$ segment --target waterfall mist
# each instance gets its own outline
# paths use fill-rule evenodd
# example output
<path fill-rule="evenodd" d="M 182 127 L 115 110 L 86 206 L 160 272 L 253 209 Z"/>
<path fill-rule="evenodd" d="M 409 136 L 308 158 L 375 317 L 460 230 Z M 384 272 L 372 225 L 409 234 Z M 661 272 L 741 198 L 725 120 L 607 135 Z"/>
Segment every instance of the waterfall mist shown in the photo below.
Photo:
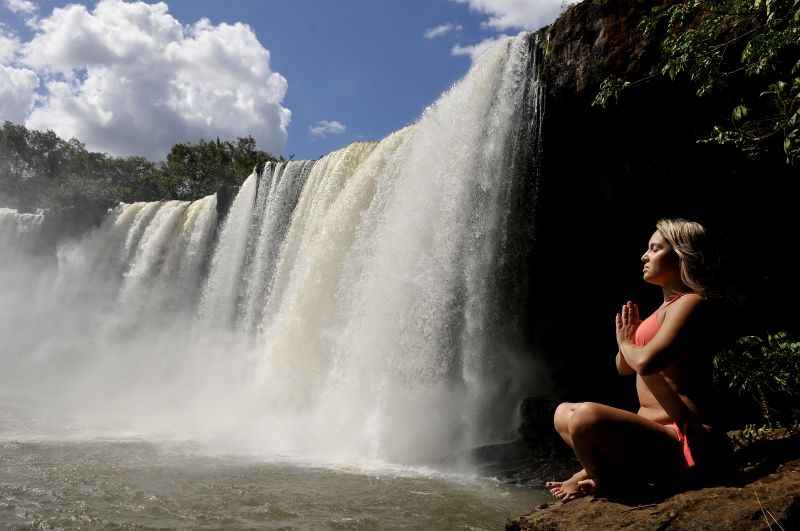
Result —
<path fill-rule="evenodd" d="M 515 405 L 544 378 L 524 348 L 512 287 L 521 268 L 513 247 L 519 244 L 520 196 L 529 185 L 528 168 L 519 163 L 529 137 L 521 133 L 538 111 L 538 82 L 528 34 L 500 42 L 477 59 L 472 69 L 411 125 L 378 142 L 358 142 L 317 160 L 273 163 L 246 178 L 224 219 L 218 220 L 215 195 L 192 202 L 170 201 L 118 205 L 89 235 L 59 244 L 55 257 L 39 256 L 32 249 L 43 217 L 0 208 L 0 338 L 0 381 L 7 397 L 23 397 L 32 414 L 5 427 L 23 434 L 120 436 L 199 440 L 223 449 L 331 461 L 375 460 L 408 463 L 439 462 L 471 447 L 513 436 Z"/>

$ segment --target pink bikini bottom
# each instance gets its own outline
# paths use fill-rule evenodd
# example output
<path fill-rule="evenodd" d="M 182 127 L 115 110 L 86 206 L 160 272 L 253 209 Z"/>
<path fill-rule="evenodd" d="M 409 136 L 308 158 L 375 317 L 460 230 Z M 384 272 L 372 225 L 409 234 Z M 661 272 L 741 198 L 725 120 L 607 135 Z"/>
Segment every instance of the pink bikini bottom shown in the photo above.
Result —
<path fill-rule="evenodd" d="M 704 424 L 684 422 L 680 424 L 676 423 L 667 424 L 666 426 L 674 430 L 678 441 L 681 445 L 683 455 L 687 468 L 693 468 L 696 464 L 696 452 L 700 451 L 702 454 L 705 443 L 710 443 L 709 437 L 712 433 L 712 428 Z M 695 455 L 693 455 L 692 447 L 695 447 Z"/>

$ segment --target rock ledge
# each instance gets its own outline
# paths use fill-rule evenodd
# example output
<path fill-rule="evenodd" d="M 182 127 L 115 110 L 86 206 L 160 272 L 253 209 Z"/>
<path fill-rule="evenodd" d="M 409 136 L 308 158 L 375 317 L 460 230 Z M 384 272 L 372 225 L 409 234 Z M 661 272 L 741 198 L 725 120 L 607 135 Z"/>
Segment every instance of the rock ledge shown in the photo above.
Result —
<path fill-rule="evenodd" d="M 737 451 L 735 473 L 731 478 L 717 485 L 668 495 L 654 495 L 649 499 L 640 499 L 634 502 L 588 497 L 565 504 L 555 503 L 540 506 L 530 514 L 508 523 L 506 530 L 596 530 L 600 529 L 671 530 L 727 529 L 732 530 L 781 530 L 800 529 L 800 437 L 796 434 L 774 440 L 759 441 Z"/>

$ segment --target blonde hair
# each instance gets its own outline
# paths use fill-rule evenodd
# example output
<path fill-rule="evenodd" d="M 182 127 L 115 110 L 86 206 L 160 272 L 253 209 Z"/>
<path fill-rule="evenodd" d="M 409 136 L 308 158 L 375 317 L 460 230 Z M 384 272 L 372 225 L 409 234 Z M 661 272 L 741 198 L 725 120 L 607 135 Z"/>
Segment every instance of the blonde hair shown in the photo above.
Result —
<path fill-rule="evenodd" d="M 679 258 L 681 280 L 688 287 L 702 296 L 706 296 L 709 289 L 709 284 L 711 279 L 710 262 L 707 255 L 708 249 L 706 230 L 700 223 L 679 218 L 661 219 L 656 223 L 657 230 L 669 243 Z"/>

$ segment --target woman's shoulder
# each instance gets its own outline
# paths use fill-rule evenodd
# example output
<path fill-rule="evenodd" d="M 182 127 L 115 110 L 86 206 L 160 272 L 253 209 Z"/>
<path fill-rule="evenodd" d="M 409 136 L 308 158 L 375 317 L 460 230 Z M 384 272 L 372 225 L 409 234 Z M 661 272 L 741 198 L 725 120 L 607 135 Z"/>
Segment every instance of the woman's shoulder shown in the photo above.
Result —
<path fill-rule="evenodd" d="M 705 303 L 708 299 L 697 293 L 691 292 L 683 295 L 676 300 L 676 305 L 683 305 L 694 306 Z"/>
<path fill-rule="evenodd" d="M 683 295 L 677 298 L 666 310 L 666 317 L 675 317 L 679 316 L 683 317 L 687 317 L 697 311 L 705 305 L 706 300 L 702 295 L 691 292 Z"/>

